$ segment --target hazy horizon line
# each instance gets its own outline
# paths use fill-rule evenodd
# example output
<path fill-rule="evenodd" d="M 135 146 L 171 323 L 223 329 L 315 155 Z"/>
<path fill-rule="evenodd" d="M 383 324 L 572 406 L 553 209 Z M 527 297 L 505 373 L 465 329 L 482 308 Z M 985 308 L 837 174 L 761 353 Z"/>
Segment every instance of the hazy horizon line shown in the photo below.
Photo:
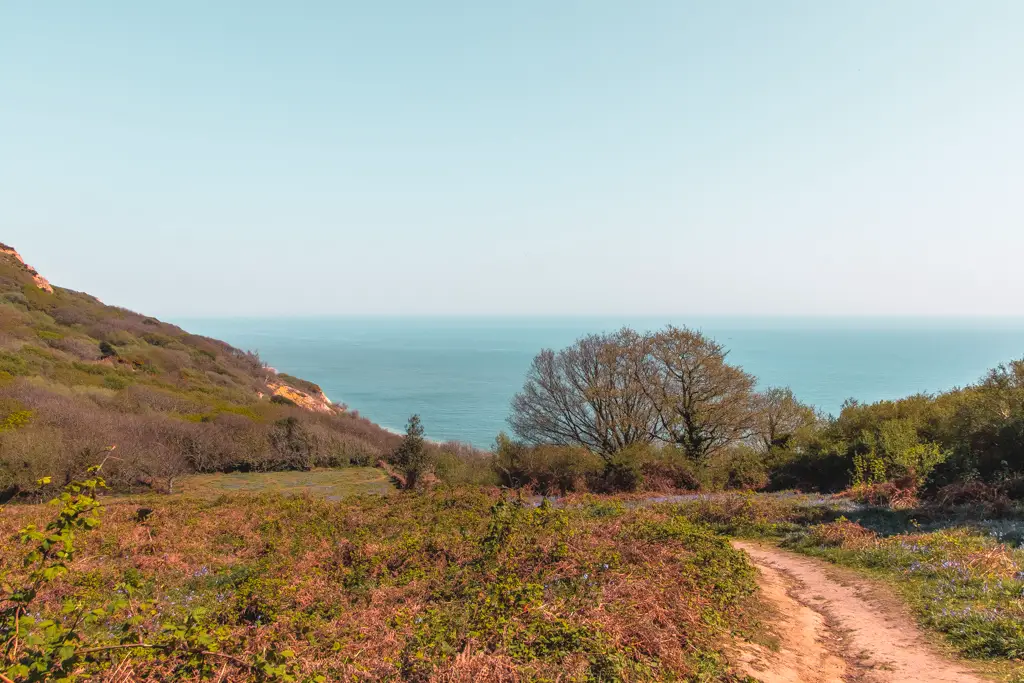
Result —
<path fill-rule="evenodd" d="M 321 313 L 215 314 L 206 313 L 190 314 L 174 314 L 168 317 L 181 319 L 204 320 L 314 319 L 417 319 L 546 320 L 644 319 L 687 317 L 705 319 L 781 319 L 804 320 L 812 319 L 859 320 L 898 320 L 902 319 L 933 320 L 1003 320 L 1024 321 L 1024 314 L 955 313 L 951 314 L 918 313 L 910 314 L 883 313 L 869 314 L 802 314 L 691 313 L 584 313 L 578 314 L 534 313 Z"/>

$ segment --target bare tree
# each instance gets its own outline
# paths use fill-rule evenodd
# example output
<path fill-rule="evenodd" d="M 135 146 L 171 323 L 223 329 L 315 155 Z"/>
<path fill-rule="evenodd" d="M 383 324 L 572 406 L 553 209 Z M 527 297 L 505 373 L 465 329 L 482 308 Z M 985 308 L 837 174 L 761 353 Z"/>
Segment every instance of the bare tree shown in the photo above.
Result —
<path fill-rule="evenodd" d="M 814 423 L 816 417 L 813 409 L 797 400 L 790 388 L 772 387 L 758 395 L 757 420 L 756 430 L 758 442 L 765 452 L 774 447 L 784 446 L 795 433 L 802 428 Z"/>
<path fill-rule="evenodd" d="M 537 355 L 529 371 L 522 391 L 514 397 L 509 423 L 516 435 L 529 444 L 581 445 L 603 456 L 608 456 L 632 444 L 652 442 L 658 416 L 640 382 L 642 374 L 636 366 L 643 363 L 641 337 L 635 332 L 625 328 L 615 333 L 582 337 L 573 345 L 558 352 L 548 349 Z"/>
<path fill-rule="evenodd" d="M 611 335 L 591 335 L 560 351 L 544 350 L 535 358 L 522 391 L 513 400 L 509 422 L 516 435 L 527 443 L 583 446 L 605 457 L 634 444 L 659 441 L 678 445 L 691 458 L 699 462 L 722 450 L 757 434 L 758 423 L 755 378 L 738 367 L 728 364 L 723 346 L 695 331 L 671 326 L 657 333 L 642 335 L 625 328 Z"/>
<path fill-rule="evenodd" d="M 750 437 L 756 428 L 755 380 L 754 376 L 726 362 L 727 353 L 722 345 L 694 330 L 669 326 L 664 330 L 644 337 L 644 363 L 638 366 L 642 373 L 639 384 L 645 390 L 658 416 L 657 427 L 651 434 L 656 438 L 679 445 L 689 457 L 700 462 L 725 448 Z"/>

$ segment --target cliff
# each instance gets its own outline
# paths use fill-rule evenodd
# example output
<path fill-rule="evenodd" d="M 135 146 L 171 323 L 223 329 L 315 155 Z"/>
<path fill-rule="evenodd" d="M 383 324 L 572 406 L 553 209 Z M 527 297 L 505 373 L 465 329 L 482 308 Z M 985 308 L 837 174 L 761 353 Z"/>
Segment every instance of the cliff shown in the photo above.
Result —
<path fill-rule="evenodd" d="M 340 409 L 333 404 L 323 392 L 308 392 L 281 382 L 271 380 L 266 383 L 271 395 L 282 398 L 298 406 L 315 412 L 330 413 Z"/>
<path fill-rule="evenodd" d="M 54 290 L 51 284 L 34 269 L 26 263 L 19 253 L 13 248 L 0 242 L 0 254 L 5 254 L 13 258 L 27 273 L 37 288 L 52 294 Z"/>

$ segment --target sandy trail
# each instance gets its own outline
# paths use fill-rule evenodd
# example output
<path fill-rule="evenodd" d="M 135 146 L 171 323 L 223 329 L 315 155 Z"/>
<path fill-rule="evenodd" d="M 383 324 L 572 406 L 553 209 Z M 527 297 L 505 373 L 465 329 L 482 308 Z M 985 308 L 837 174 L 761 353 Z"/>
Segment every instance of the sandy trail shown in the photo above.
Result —
<path fill-rule="evenodd" d="M 745 672 L 766 683 L 831 683 L 836 682 L 905 683 L 982 683 L 986 680 L 940 653 L 928 642 L 902 604 L 865 579 L 818 561 L 769 546 L 735 540 L 734 546 L 746 552 L 760 572 L 760 584 L 765 598 L 779 614 L 775 627 L 780 640 L 778 651 L 751 644 L 741 646 L 738 660 Z"/>

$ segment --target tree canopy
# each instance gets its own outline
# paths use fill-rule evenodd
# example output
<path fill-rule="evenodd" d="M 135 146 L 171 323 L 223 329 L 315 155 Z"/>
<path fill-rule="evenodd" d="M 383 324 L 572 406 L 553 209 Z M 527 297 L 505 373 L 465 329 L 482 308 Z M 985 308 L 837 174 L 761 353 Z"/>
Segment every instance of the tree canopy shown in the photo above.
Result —
<path fill-rule="evenodd" d="M 774 430 L 766 439 L 777 439 L 792 423 L 796 404 L 762 399 L 755 391 L 756 378 L 729 362 L 723 346 L 694 330 L 670 326 L 658 332 L 642 333 L 626 328 L 610 334 L 588 335 L 562 351 L 544 350 L 535 357 L 522 390 L 513 399 L 509 422 L 515 434 L 527 443 L 582 446 L 607 458 L 633 445 L 659 442 L 678 446 L 692 459 L 701 461 L 734 444 L 752 439 L 765 427 Z M 760 418 L 763 405 L 777 405 L 776 416 L 767 420 Z"/>

